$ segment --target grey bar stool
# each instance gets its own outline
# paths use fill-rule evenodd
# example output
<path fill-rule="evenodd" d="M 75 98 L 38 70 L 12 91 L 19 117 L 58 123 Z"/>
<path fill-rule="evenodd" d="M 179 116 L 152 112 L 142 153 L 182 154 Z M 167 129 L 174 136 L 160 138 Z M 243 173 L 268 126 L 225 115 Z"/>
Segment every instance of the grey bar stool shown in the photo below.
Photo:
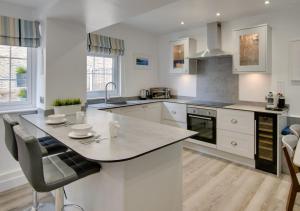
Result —
<path fill-rule="evenodd" d="M 18 150 L 14 132 L 13 127 L 20 124 L 9 116 L 9 115 L 5 114 L 4 116 L 3 114 L 3 118 L 5 129 L 5 142 L 6 146 L 13 158 L 17 161 L 19 160 L 18 157 Z M 67 151 L 68 148 L 63 145 L 56 140 L 50 137 L 50 136 L 46 136 L 38 139 L 42 153 L 43 156 L 47 156 Z M 37 196 L 37 192 L 33 189 L 33 204 L 31 208 L 32 211 L 38 210 L 39 205 Z"/>
<path fill-rule="evenodd" d="M 43 158 L 41 149 L 36 138 L 30 135 L 20 126 L 18 125 L 13 127 L 18 147 L 18 152 L 19 162 L 24 173 L 29 182 L 37 192 L 48 192 L 56 190 L 55 199 L 55 210 L 58 211 L 63 210 L 64 206 L 63 187 L 75 181 L 95 173 L 99 172 L 101 167 L 100 164 L 89 161 L 73 151 L 70 151 L 49 157 L 45 157 Z"/>

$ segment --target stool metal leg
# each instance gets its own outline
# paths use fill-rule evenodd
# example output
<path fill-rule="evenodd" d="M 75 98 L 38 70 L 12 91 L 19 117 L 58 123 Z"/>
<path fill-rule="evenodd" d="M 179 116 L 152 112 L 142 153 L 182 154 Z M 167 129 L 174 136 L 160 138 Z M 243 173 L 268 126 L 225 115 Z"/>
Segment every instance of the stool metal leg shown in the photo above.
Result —
<path fill-rule="evenodd" d="M 60 188 L 56 190 L 55 193 L 55 211 L 62 211 L 64 207 L 64 193 L 63 188 Z"/>

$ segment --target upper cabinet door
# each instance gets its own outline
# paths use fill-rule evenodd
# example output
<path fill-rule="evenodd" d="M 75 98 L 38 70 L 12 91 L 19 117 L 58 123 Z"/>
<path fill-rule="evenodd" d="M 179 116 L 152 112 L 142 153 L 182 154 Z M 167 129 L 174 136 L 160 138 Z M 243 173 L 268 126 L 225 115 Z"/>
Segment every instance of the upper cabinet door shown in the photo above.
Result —
<path fill-rule="evenodd" d="M 233 73 L 239 73 L 256 72 L 271 73 L 271 28 L 267 25 L 262 25 L 254 27 L 234 30 L 234 68 Z"/>
<path fill-rule="evenodd" d="M 197 62 L 198 61 L 189 59 L 190 56 L 195 53 L 196 47 L 196 41 L 193 39 L 189 38 L 185 38 L 171 43 L 171 65 L 170 72 L 173 73 L 189 73 L 193 74 L 196 73 L 197 69 Z"/>

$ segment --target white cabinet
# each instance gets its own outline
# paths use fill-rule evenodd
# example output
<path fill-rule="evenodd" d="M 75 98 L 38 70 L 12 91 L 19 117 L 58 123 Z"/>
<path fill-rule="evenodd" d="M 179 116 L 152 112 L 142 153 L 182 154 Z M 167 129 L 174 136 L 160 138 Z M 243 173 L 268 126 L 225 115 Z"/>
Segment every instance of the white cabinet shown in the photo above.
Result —
<path fill-rule="evenodd" d="M 163 104 L 162 113 L 162 123 L 165 124 L 186 129 L 187 127 L 187 111 L 186 104 L 164 102 Z"/>
<path fill-rule="evenodd" d="M 163 115 L 162 115 L 164 120 L 169 120 L 173 121 L 186 123 L 187 115 L 187 113 L 186 104 L 182 104 L 174 103 L 164 102 L 163 105 Z"/>
<path fill-rule="evenodd" d="M 196 74 L 197 72 L 197 60 L 189 58 L 196 52 L 196 48 L 197 44 L 196 45 L 196 40 L 189 38 L 185 38 L 171 43 L 171 62 L 170 67 L 171 65 L 170 72 L 173 73 Z"/>
<path fill-rule="evenodd" d="M 225 130 L 218 130 L 218 134 L 217 137 L 218 143 L 217 148 L 220 150 L 245 157 L 249 158 L 254 159 L 254 136 L 252 135 L 245 134 L 227 131 Z"/>
<path fill-rule="evenodd" d="M 217 119 L 217 149 L 223 151 L 227 152 L 252 159 L 254 159 L 255 134 L 255 121 L 254 112 L 226 109 L 218 109 L 217 114 L 218 118 Z"/>
<path fill-rule="evenodd" d="M 261 25 L 253 27 L 238 29 L 234 30 L 234 62 L 233 73 L 243 73 L 254 72 L 271 73 L 271 47 L 272 43 L 271 36 L 271 27 L 267 25 Z"/>
<path fill-rule="evenodd" d="M 151 104 L 147 104 L 131 106 L 119 108 L 119 114 L 120 114 L 132 117 L 146 120 L 156 122 L 161 122 L 161 103 L 149 103 Z"/>
<path fill-rule="evenodd" d="M 218 117 L 217 122 L 217 128 L 220 129 L 236 132 L 241 133 L 252 135 L 254 135 L 254 112 L 226 109 L 218 109 L 218 114 L 217 112 Z"/>
<path fill-rule="evenodd" d="M 144 112 L 142 106 L 130 106 L 126 107 L 120 108 L 120 114 L 127 116 L 130 116 L 131 117 L 143 119 L 144 117 Z"/>

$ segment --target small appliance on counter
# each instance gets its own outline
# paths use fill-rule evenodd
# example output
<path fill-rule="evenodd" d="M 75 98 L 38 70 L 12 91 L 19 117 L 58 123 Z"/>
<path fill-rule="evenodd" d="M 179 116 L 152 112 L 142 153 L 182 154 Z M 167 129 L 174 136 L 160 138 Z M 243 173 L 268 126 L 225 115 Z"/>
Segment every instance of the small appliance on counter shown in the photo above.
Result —
<path fill-rule="evenodd" d="M 272 110 L 277 108 L 278 103 L 278 99 L 276 93 L 272 92 L 269 92 L 267 96 L 266 97 L 267 104 L 266 105 L 266 109 Z"/>
<path fill-rule="evenodd" d="M 283 94 L 281 93 L 269 92 L 267 96 L 266 97 L 267 104 L 266 105 L 266 110 L 282 111 L 287 107 L 285 103 L 285 98 Z"/>
<path fill-rule="evenodd" d="M 142 100 L 146 100 L 149 96 L 149 90 L 143 89 L 140 90 L 140 94 L 139 98 Z"/>
<path fill-rule="evenodd" d="M 169 99 L 171 96 L 171 90 L 168 88 L 162 87 L 158 87 L 156 88 L 150 88 L 150 95 L 152 99 Z"/>
<path fill-rule="evenodd" d="M 282 93 L 278 93 L 278 106 L 276 106 L 280 109 L 284 109 L 286 106 L 285 102 L 285 98 L 283 94 Z"/>

